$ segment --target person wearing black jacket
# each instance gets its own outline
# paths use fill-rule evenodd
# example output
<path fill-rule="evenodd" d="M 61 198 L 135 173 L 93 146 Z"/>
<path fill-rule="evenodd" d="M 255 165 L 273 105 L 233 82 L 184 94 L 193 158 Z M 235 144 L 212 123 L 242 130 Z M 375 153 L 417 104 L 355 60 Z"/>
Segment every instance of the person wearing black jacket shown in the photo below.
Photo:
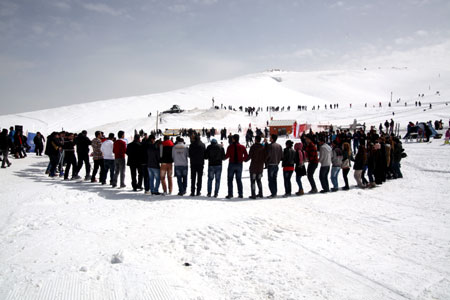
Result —
<path fill-rule="evenodd" d="M 222 169 L 222 162 L 225 158 L 225 152 L 222 146 L 218 144 L 217 140 L 213 138 L 210 145 L 206 149 L 204 158 L 208 161 L 208 172 L 207 197 L 211 197 L 212 189 L 212 182 L 215 177 L 215 188 L 214 197 L 217 197 L 220 188 L 220 184 Z"/>
<path fill-rule="evenodd" d="M 9 167 L 11 166 L 11 163 L 10 163 L 8 158 L 9 150 L 10 149 L 12 145 L 12 141 L 10 137 L 8 135 L 8 131 L 5 127 L 0 134 L 0 153 L 1 151 L 3 157 L 2 161 L 2 165 L 1 168 L 6 168 L 5 164 L 6 165 Z"/>
<path fill-rule="evenodd" d="M 128 157 L 127 164 L 129 166 L 131 175 L 133 191 L 142 190 L 143 175 L 141 166 L 141 162 L 142 158 L 141 151 L 142 146 L 140 142 L 140 135 L 136 134 L 134 138 L 133 142 L 127 145 L 126 153 Z M 138 173 L 138 178 L 136 181 L 136 176 Z"/>
<path fill-rule="evenodd" d="M 283 152 L 282 160 L 283 174 L 285 190 L 285 194 L 284 197 L 288 197 L 291 196 L 292 191 L 291 180 L 292 175 L 295 169 L 295 159 L 296 153 L 294 149 L 293 148 L 293 143 L 291 140 L 287 140 L 289 141 L 286 141 L 286 147 Z"/>
<path fill-rule="evenodd" d="M 46 150 L 46 155 L 48 155 L 50 160 L 50 165 L 49 176 L 52 177 L 56 177 L 55 172 L 58 164 L 59 156 L 60 151 L 62 151 L 62 145 L 60 141 L 60 138 L 59 133 L 55 132 L 51 134 L 51 135 L 47 140 L 48 146 Z"/>
<path fill-rule="evenodd" d="M 149 177 L 149 181 L 150 189 L 152 195 L 160 195 L 159 191 L 160 179 L 160 154 L 159 143 L 155 142 L 155 138 L 154 134 L 149 136 L 149 141 L 146 148 L 147 152 L 147 165 Z"/>
<path fill-rule="evenodd" d="M 66 168 L 64 172 L 64 180 L 69 180 L 68 176 L 71 168 L 72 166 L 72 178 L 73 180 L 76 175 L 76 169 L 77 163 L 74 149 L 75 147 L 74 138 L 74 134 L 69 132 L 68 137 L 68 138 L 64 140 L 64 143 L 62 147 L 65 154 L 64 156 L 64 160 L 66 164 Z"/>
<path fill-rule="evenodd" d="M 90 172 L 91 166 L 89 160 L 89 146 L 91 145 L 91 141 L 87 136 L 87 131 L 83 130 L 75 139 L 75 143 L 77 147 L 78 164 L 77 166 L 76 177 L 79 178 L 79 173 L 83 165 L 83 163 L 85 164 L 86 172 L 85 180 L 90 180 Z"/>
<path fill-rule="evenodd" d="M 201 196 L 202 181 L 203 171 L 205 156 L 205 146 L 203 142 L 201 142 L 199 134 L 193 134 L 191 137 L 191 144 L 189 148 L 189 156 L 191 163 L 191 192 L 190 196 Z M 196 191 L 196 185 L 197 187 L 197 194 Z"/>

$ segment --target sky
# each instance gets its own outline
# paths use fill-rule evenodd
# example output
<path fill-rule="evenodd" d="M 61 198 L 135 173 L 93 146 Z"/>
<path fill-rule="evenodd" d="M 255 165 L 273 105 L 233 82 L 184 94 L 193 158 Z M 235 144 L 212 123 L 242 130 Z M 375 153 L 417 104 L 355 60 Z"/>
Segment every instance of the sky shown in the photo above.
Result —
<path fill-rule="evenodd" d="M 374 1 L 352 0 L 333 1 L 309 0 L 110 0 L 101 1 L 85 0 L 0 0 L 0 115 L 62 106 L 85 102 L 168 91 L 200 83 L 226 79 L 270 69 L 280 69 L 292 71 L 307 71 L 349 68 L 360 68 L 375 58 L 388 57 L 394 53 L 410 52 L 431 45 L 438 45 L 450 42 L 450 0 L 384 0 Z"/>

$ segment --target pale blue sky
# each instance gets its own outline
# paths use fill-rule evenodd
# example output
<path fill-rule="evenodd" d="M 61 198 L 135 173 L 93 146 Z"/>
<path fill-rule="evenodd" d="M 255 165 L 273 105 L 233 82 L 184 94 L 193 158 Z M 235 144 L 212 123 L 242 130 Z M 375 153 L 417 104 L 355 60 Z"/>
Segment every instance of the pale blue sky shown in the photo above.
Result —
<path fill-rule="evenodd" d="M 166 91 L 199 83 L 224 79 L 274 68 L 296 71 L 332 69 L 345 66 L 347 62 L 369 57 L 388 55 L 394 51 L 408 50 L 449 40 L 450 34 L 450 0 L 361 1 L 249 0 L 123 0 L 98 1 L 52 0 L 0 0 L 0 88 L 1 114 L 20 112 L 98 100 Z"/>

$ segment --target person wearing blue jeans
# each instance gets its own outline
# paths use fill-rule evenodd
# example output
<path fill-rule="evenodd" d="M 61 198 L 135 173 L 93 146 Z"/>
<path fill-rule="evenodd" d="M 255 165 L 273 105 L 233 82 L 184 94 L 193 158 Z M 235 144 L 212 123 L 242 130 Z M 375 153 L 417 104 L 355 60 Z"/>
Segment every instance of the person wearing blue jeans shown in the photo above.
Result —
<path fill-rule="evenodd" d="M 145 145 L 147 153 L 147 168 L 149 176 L 149 185 L 150 191 L 152 195 L 160 195 L 159 190 L 158 192 L 160 181 L 160 148 L 158 143 L 157 145 L 156 140 L 154 135 L 150 135 L 148 141 Z"/>
<path fill-rule="evenodd" d="M 277 197 L 277 176 L 279 167 L 278 166 L 283 156 L 282 146 L 276 143 L 278 135 L 272 134 L 270 138 L 270 144 L 266 145 L 267 161 L 266 161 L 268 172 L 268 177 L 269 187 L 271 194 L 269 198 Z"/>
<path fill-rule="evenodd" d="M 206 149 L 204 158 L 208 160 L 208 173 L 207 196 L 211 198 L 212 188 L 212 183 L 215 177 L 215 186 L 214 197 L 217 197 L 219 192 L 220 184 L 222 169 L 222 162 L 225 157 L 225 153 L 223 147 L 217 143 L 217 140 L 213 138 L 210 145 Z"/>
<path fill-rule="evenodd" d="M 243 161 L 246 161 L 248 159 L 248 155 L 247 151 L 245 147 L 239 143 L 239 135 L 236 134 L 232 136 L 232 143 L 228 147 L 226 152 L 225 159 L 229 159 L 228 172 L 228 195 L 225 197 L 230 200 L 233 196 L 233 179 L 235 175 L 238 189 L 238 194 L 239 198 L 243 198 L 242 175 Z"/>
<path fill-rule="evenodd" d="M 342 164 L 343 154 L 341 148 L 340 148 L 338 143 L 335 139 L 332 143 L 332 148 L 331 161 L 332 165 L 331 170 L 331 181 L 334 187 L 330 190 L 334 192 L 338 190 L 338 175 L 341 169 Z"/>
<path fill-rule="evenodd" d="M 184 195 L 186 192 L 187 187 L 187 183 L 188 167 L 186 166 L 175 166 L 175 175 L 177 178 L 177 182 L 179 190 L 179 194 L 177 195 Z"/>

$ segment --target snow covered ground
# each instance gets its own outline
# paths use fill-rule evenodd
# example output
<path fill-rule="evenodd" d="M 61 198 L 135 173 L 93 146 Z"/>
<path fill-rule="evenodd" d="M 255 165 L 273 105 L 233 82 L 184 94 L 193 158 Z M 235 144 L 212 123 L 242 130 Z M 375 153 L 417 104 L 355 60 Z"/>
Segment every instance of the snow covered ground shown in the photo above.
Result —
<path fill-rule="evenodd" d="M 127 189 L 119 190 L 91 183 L 50 179 L 44 173 L 48 161 L 44 156 L 12 161 L 12 167 L 0 172 L 0 299 L 343 299 L 450 299 L 450 203 L 448 198 L 450 177 L 449 147 L 440 139 L 430 143 L 403 143 L 409 157 L 402 161 L 403 179 L 392 181 L 370 190 L 353 189 L 343 192 L 297 197 L 255 200 L 243 199 L 226 200 L 226 161 L 218 198 L 165 196 L 153 197 Z M 148 112 L 167 108 L 176 103 L 190 110 L 183 114 L 163 117 L 162 128 L 203 127 L 227 128 L 235 131 L 238 124 L 262 127 L 269 118 L 303 120 L 313 124 L 350 124 L 355 119 L 368 125 L 376 125 L 392 117 L 404 127 L 408 121 L 444 120 L 446 129 L 450 111 L 447 103 L 450 87 L 445 80 L 450 72 L 418 72 L 407 69 L 303 73 L 287 72 L 255 74 L 228 81 L 208 84 L 163 94 L 97 102 L 17 115 L 0 116 L 0 122 L 7 125 L 22 123 L 30 131 L 40 130 L 45 133 L 60 129 L 114 132 L 123 128 L 130 137 L 134 129 L 152 130 L 156 119 L 147 117 Z M 309 107 L 321 103 L 320 111 L 299 112 L 295 111 L 249 117 L 243 113 L 209 109 L 211 97 L 230 105 L 303 105 L 302 96 Z M 249 196 L 248 164 L 244 164 L 244 196 Z M 393 107 L 386 107 L 391 91 L 389 82 L 395 82 Z M 340 110 L 323 110 L 322 104 L 340 102 Z M 418 93 L 426 93 L 420 108 L 413 106 Z M 284 193 L 281 171 L 278 180 L 279 195 Z M 123 258 L 123 263 L 111 264 L 114 255 Z M 264 192 L 268 195 L 267 176 L 264 172 Z M 203 196 L 206 192 L 206 176 L 203 177 Z M 305 190 L 309 190 L 309 183 L 303 178 Z M 379 101 L 383 101 L 383 108 L 374 107 Z M 127 172 L 127 187 L 131 186 Z M 349 180 L 354 184 L 351 171 Z"/>

